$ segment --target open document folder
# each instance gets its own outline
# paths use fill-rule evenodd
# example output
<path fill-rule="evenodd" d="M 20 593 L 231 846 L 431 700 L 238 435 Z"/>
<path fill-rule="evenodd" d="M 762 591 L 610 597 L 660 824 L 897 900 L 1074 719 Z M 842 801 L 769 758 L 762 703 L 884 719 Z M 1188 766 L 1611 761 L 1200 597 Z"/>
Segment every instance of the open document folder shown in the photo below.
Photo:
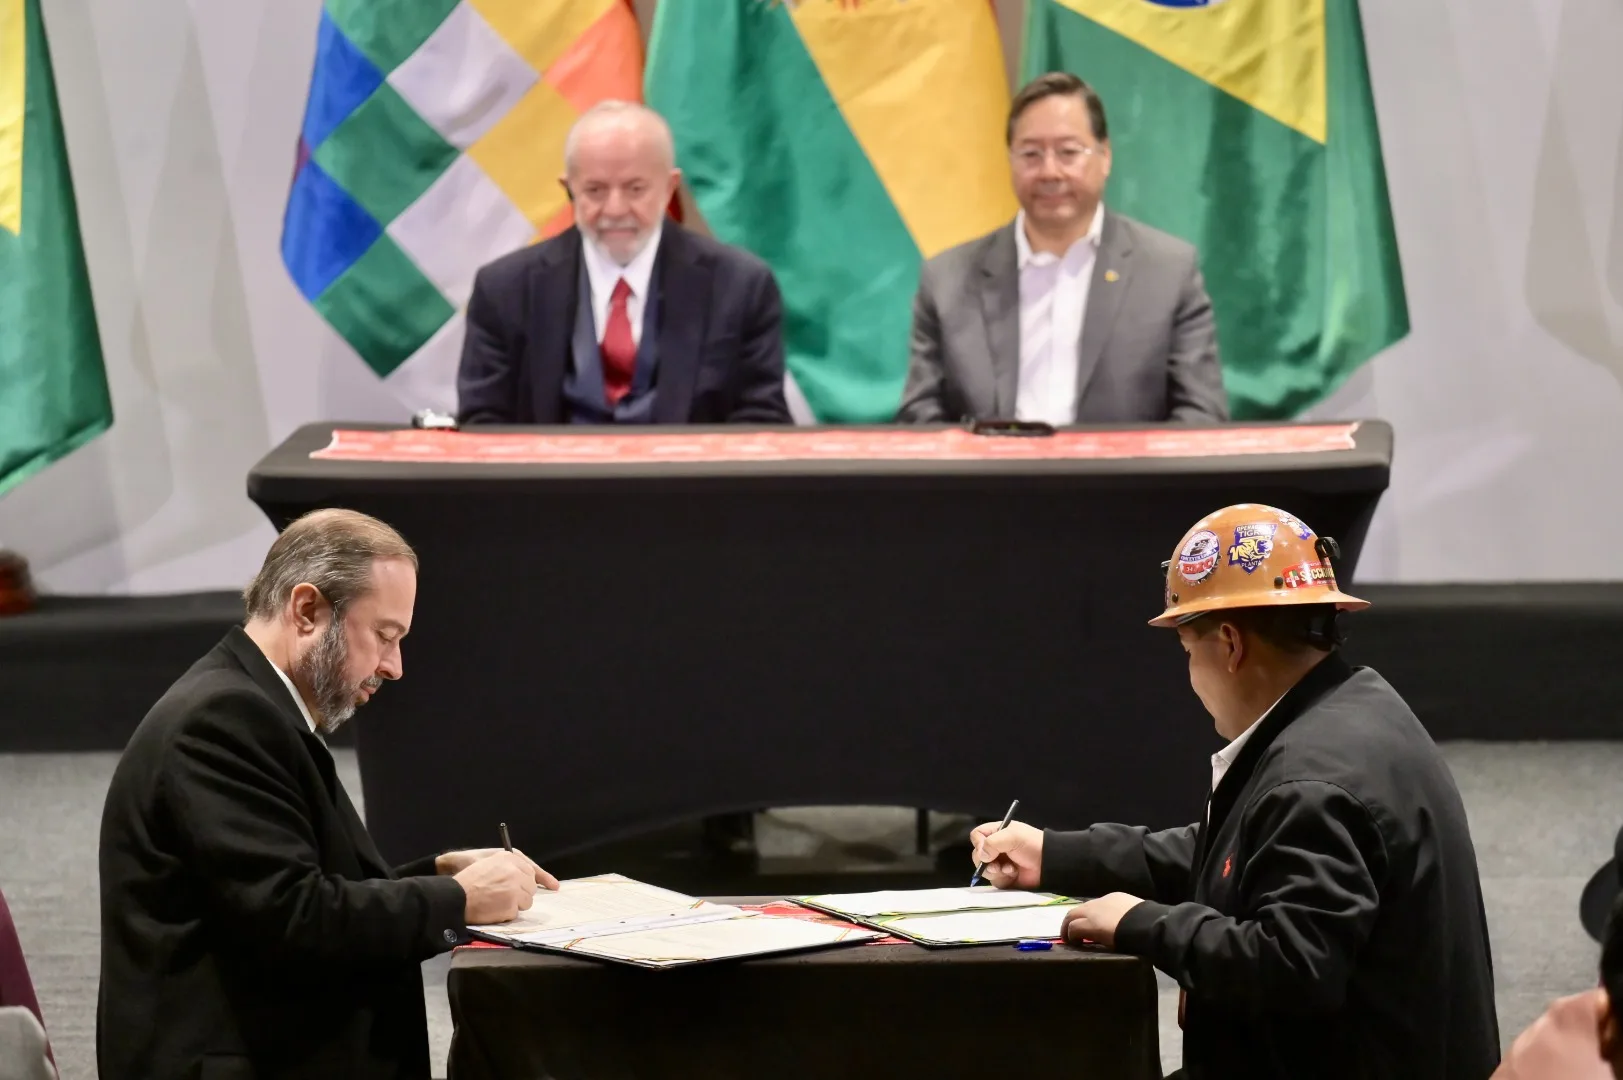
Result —
<path fill-rule="evenodd" d="M 1027 939 L 1059 939 L 1064 915 L 1079 900 L 1055 894 L 1000 889 L 990 886 L 965 887 L 816 895 L 794 898 L 799 904 L 929 946 L 944 946 L 1009 943 Z"/>
<path fill-rule="evenodd" d="M 766 915 L 699 899 L 639 882 L 616 873 L 562 881 L 558 892 L 538 889 L 531 907 L 509 922 L 468 927 L 477 938 L 502 944 L 599 958 L 653 968 L 667 968 L 702 962 L 804 950 L 865 941 L 883 936 L 873 930 Z"/>

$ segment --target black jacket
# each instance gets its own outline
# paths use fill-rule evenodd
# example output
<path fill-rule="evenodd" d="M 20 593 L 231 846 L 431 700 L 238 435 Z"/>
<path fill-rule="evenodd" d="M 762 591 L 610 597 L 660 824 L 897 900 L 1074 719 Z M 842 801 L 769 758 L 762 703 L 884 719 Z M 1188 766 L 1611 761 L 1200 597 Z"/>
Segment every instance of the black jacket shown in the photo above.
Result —
<path fill-rule="evenodd" d="M 97 1017 L 98 1067 L 103 1080 L 137 1080 L 325 1077 L 414 1078 L 430 1076 L 421 961 L 450 948 L 463 926 L 465 895 L 454 879 L 434 876 L 432 858 L 393 871 L 383 862 L 341 785 L 324 742 L 312 733 L 271 664 L 241 628 L 235 628 L 172 686 L 137 727 L 115 771 L 105 803 L 100 839 L 101 975 Z"/>
<path fill-rule="evenodd" d="M 1045 835 L 1042 887 L 1082 897 L 1122 890 L 1147 899 L 1121 920 L 1115 949 L 1148 958 L 1187 991 L 1183 1068 L 1190 1078 L 1424 1078 L 1428 1080 L 1485 1080 L 1500 1060 L 1490 949 L 1476 860 L 1461 798 L 1438 749 L 1400 696 L 1372 669 L 1353 669 L 1333 653 L 1289 691 L 1251 735 L 1212 796 L 1209 823 L 1155 833 L 1114 824 Z"/>
<path fill-rule="evenodd" d="M 689 231 L 669 219 L 663 223 L 653 278 L 659 293 L 657 394 L 651 419 L 654 424 L 791 423 L 784 393 L 785 368 L 781 295 L 770 268 L 752 254 Z M 458 376 L 458 418 L 463 425 L 567 423 L 564 395 L 579 297 L 583 237 L 573 226 L 556 237 L 504 256 L 478 271 L 466 314 L 466 332 Z"/>

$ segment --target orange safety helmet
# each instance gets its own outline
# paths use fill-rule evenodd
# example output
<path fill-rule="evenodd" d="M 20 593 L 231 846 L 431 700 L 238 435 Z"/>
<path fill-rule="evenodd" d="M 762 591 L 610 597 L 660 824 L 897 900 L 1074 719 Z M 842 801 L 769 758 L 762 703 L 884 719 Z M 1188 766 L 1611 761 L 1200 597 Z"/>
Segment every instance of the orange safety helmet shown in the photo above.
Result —
<path fill-rule="evenodd" d="M 1249 607 L 1319 604 L 1334 604 L 1338 610 L 1355 611 L 1369 607 L 1368 602 L 1341 592 L 1331 562 L 1339 556 L 1339 547 L 1331 537 L 1320 538 L 1304 523 L 1285 511 L 1260 504 L 1236 504 L 1220 510 L 1198 521 L 1185 535 L 1166 564 L 1165 611 L 1149 623 L 1153 626 L 1176 627 L 1210 611 Z"/>

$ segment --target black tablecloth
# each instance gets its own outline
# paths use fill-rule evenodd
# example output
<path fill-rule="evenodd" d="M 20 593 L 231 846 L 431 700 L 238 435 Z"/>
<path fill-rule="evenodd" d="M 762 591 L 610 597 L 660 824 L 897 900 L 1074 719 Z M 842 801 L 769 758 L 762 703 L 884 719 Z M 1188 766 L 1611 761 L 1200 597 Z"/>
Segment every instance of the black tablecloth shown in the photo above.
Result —
<path fill-rule="evenodd" d="M 529 853 L 543 859 L 701 814 L 791 804 L 893 804 L 998 816 L 1018 796 L 1025 820 L 1064 827 L 1110 818 L 1161 827 L 1195 819 L 1209 783 L 1208 757 L 1221 743 L 1188 686 L 1183 656 L 1171 633 L 1144 625 L 1162 607 L 1162 562 L 1195 519 L 1225 504 L 1250 500 L 1282 506 L 1341 541 L 1348 580 L 1390 468 L 1391 430 L 1366 421 L 1352 451 L 1189 459 L 697 464 L 652 466 L 396 464 L 311 460 L 335 425 L 303 427 L 251 471 L 248 493 L 278 525 L 315 506 L 346 506 L 378 515 L 403 531 L 423 560 L 414 624 L 405 646 L 405 681 L 385 688 L 356 725 L 369 826 L 387 856 L 399 859 L 454 845 L 494 843 L 501 819 Z"/>
<path fill-rule="evenodd" d="M 1005 945 L 936 951 L 900 945 L 858 945 L 810 953 L 657 972 L 530 951 L 465 949 L 453 955 L 447 987 L 455 1030 L 450 1058 L 449 1080 L 609 1080 L 635 1078 L 726 1080 L 931 1077 L 1107 1077 L 1113 1080 L 1160 1078 L 1156 980 L 1146 961 L 1057 945 L 1052 952 L 1021 952 Z"/>

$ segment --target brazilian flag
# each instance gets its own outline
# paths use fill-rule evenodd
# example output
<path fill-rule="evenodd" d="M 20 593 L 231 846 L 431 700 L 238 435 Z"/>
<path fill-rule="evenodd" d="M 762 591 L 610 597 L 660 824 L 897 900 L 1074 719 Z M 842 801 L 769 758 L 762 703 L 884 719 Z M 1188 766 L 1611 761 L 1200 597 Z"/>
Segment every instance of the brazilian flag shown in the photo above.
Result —
<path fill-rule="evenodd" d="M 1227 387 L 1235 418 L 1288 418 L 1325 397 L 1370 357 L 1408 333 L 1409 322 L 1370 86 L 1357 0 L 1029 0 L 1022 66 L 1026 77 L 1060 69 L 1088 80 L 1105 102 L 1114 157 L 1106 204 L 1197 245 L 1216 312 Z"/>

